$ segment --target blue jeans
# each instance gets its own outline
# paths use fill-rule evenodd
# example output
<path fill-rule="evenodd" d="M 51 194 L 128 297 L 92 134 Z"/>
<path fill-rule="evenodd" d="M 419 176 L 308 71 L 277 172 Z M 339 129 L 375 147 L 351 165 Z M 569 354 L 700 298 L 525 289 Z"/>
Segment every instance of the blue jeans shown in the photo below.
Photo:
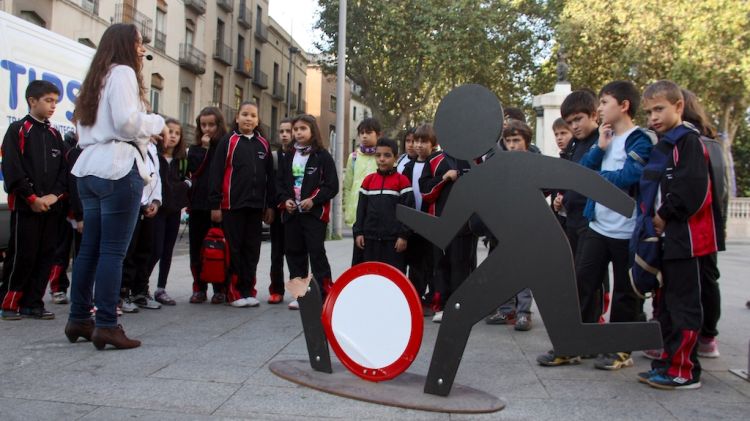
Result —
<path fill-rule="evenodd" d="M 90 310 L 95 301 L 97 307 L 96 320 L 96 327 L 117 327 L 116 306 L 119 300 L 122 275 L 122 264 L 138 217 L 142 192 L 144 184 L 135 166 L 126 176 L 118 180 L 103 179 L 95 176 L 88 176 L 78 179 L 78 188 L 84 212 L 84 231 L 79 253 L 74 262 L 72 275 L 70 320 L 84 320 L 90 318 Z"/>

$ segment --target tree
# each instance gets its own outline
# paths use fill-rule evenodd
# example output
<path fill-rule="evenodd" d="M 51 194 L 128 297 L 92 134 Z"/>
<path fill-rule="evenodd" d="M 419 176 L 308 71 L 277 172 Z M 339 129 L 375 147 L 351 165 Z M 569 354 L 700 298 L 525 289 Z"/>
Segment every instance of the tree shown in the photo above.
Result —
<path fill-rule="evenodd" d="M 644 0 L 640 1 L 618 0 L 567 0 L 556 28 L 555 40 L 564 47 L 570 66 L 570 79 L 573 86 L 597 89 L 609 81 L 628 78 L 641 88 L 658 79 L 671 79 L 697 94 L 715 120 L 724 138 L 724 146 L 727 162 L 732 162 L 732 145 L 750 102 L 750 3 L 746 0 Z M 545 66 L 548 73 L 551 66 Z"/>
<path fill-rule="evenodd" d="M 544 0 L 457 0 L 407 0 L 379 1 L 353 0 L 348 2 L 347 19 L 347 76 L 362 89 L 361 96 L 391 135 L 403 129 L 406 124 L 431 117 L 440 98 L 453 87 L 465 83 L 480 83 L 494 90 L 504 104 L 519 104 L 529 97 L 528 87 L 540 64 L 536 59 L 545 48 L 550 36 L 548 18 L 550 8 Z M 319 47 L 325 56 L 335 57 L 337 41 L 338 0 L 319 0 L 321 14 L 317 26 L 324 34 L 324 41 Z M 335 63 L 328 62 L 328 73 Z"/>

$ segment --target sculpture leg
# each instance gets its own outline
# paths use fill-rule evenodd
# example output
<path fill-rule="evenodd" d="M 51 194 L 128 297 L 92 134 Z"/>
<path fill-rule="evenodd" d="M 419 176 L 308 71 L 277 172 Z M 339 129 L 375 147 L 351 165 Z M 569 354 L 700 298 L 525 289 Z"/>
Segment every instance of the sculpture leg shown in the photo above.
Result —
<path fill-rule="evenodd" d="M 328 373 L 332 373 L 331 361 L 327 341 L 321 320 L 322 308 L 322 301 L 320 291 L 317 284 L 314 280 L 310 282 L 309 290 L 305 296 L 298 298 L 300 314 L 311 366 L 314 370 Z"/>

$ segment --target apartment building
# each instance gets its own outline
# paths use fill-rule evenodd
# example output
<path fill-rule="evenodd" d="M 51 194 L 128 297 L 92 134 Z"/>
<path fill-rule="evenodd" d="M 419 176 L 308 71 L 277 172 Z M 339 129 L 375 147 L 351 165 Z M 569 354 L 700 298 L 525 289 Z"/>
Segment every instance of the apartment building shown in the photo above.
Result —
<path fill-rule="evenodd" d="M 336 127 L 336 109 L 338 99 L 336 93 L 336 75 L 326 75 L 318 61 L 320 57 L 312 56 L 307 67 L 307 96 L 309 100 L 307 113 L 312 115 L 317 119 L 323 141 L 326 147 L 333 152 Z M 345 102 L 344 131 L 344 158 L 352 151 L 348 141 L 350 124 L 349 115 L 351 92 L 351 84 L 347 78 L 345 89 Z"/>
<path fill-rule="evenodd" d="M 144 64 L 144 81 L 148 86 L 152 110 L 178 119 L 183 123 L 187 137 L 193 139 L 195 127 L 195 117 L 204 106 L 213 105 L 220 108 L 228 122 L 233 122 L 237 108 L 242 101 L 254 100 L 260 105 L 261 130 L 274 141 L 279 120 L 286 116 L 304 112 L 306 108 L 306 73 L 308 61 L 299 44 L 268 15 L 268 0 L 0 0 L 0 9 L 72 39 L 95 48 L 104 31 L 111 23 L 134 23 L 139 29 L 153 60 Z"/>

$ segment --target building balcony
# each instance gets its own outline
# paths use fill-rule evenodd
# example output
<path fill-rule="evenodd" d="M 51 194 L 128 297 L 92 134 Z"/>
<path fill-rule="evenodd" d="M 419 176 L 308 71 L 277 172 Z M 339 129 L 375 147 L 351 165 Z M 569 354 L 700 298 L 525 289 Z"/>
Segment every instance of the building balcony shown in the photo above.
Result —
<path fill-rule="evenodd" d="M 300 101 L 298 104 L 297 109 L 300 114 L 302 114 L 306 113 L 307 108 L 306 107 L 306 101 Z"/>
<path fill-rule="evenodd" d="M 182 43 L 184 44 L 180 44 L 179 59 L 179 65 L 197 75 L 201 75 L 205 73 L 206 69 L 206 55 L 192 45 Z"/>
<path fill-rule="evenodd" d="M 98 1 L 94 0 L 81 0 L 81 7 L 87 11 L 87 12 L 92 14 L 98 16 L 99 8 L 99 6 Z"/>
<path fill-rule="evenodd" d="M 268 42 L 268 30 L 266 25 L 262 23 L 260 23 L 256 25 L 255 32 L 254 32 L 256 39 L 258 39 L 261 43 L 265 43 Z"/>
<path fill-rule="evenodd" d="M 215 44 L 214 55 L 213 53 L 213 58 L 227 65 L 232 65 L 232 57 L 233 53 L 231 47 L 224 44 L 223 40 L 217 40 Z"/>
<path fill-rule="evenodd" d="M 246 30 L 252 28 L 252 13 L 249 8 L 240 8 L 237 19 L 238 24 Z"/>
<path fill-rule="evenodd" d="M 234 67 L 234 72 L 246 78 L 252 78 L 253 74 L 250 69 L 252 67 L 249 62 L 247 66 L 244 58 L 238 56 L 238 61 Z"/>
<path fill-rule="evenodd" d="M 121 23 L 134 24 L 138 29 L 142 37 L 144 45 L 152 41 L 151 35 L 153 30 L 153 20 L 144 14 L 136 10 L 132 4 L 118 3 L 116 6 L 115 15 L 113 23 Z"/>
<path fill-rule="evenodd" d="M 297 95 L 294 93 L 290 93 L 289 105 L 291 110 L 296 110 L 297 108 L 297 100 L 298 102 Z"/>
<path fill-rule="evenodd" d="M 162 32 L 158 30 L 155 30 L 154 40 L 154 44 L 153 45 L 155 49 L 159 51 L 164 52 L 166 47 L 166 33 Z"/>
<path fill-rule="evenodd" d="M 268 76 L 264 72 L 256 70 L 254 73 L 252 84 L 262 89 L 267 89 L 268 87 Z"/>
<path fill-rule="evenodd" d="M 232 12 L 234 8 L 233 1 L 234 0 L 217 0 L 217 6 L 226 12 Z"/>
<path fill-rule="evenodd" d="M 285 85 L 284 85 L 279 82 L 275 82 L 273 85 L 272 97 L 277 100 L 284 100 L 286 97 L 286 90 Z"/>
<path fill-rule="evenodd" d="M 207 105 L 210 106 L 215 107 L 220 110 L 223 116 L 225 121 L 229 127 L 233 126 L 237 116 L 237 110 L 234 108 L 226 104 L 214 102 L 212 102 Z"/>
<path fill-rule="evenodd" d="M 183 0 L 186 7 L 187 8 L 193 11 L 199 15 L 203 15 L 206 11 L 206 0 Z"/>

